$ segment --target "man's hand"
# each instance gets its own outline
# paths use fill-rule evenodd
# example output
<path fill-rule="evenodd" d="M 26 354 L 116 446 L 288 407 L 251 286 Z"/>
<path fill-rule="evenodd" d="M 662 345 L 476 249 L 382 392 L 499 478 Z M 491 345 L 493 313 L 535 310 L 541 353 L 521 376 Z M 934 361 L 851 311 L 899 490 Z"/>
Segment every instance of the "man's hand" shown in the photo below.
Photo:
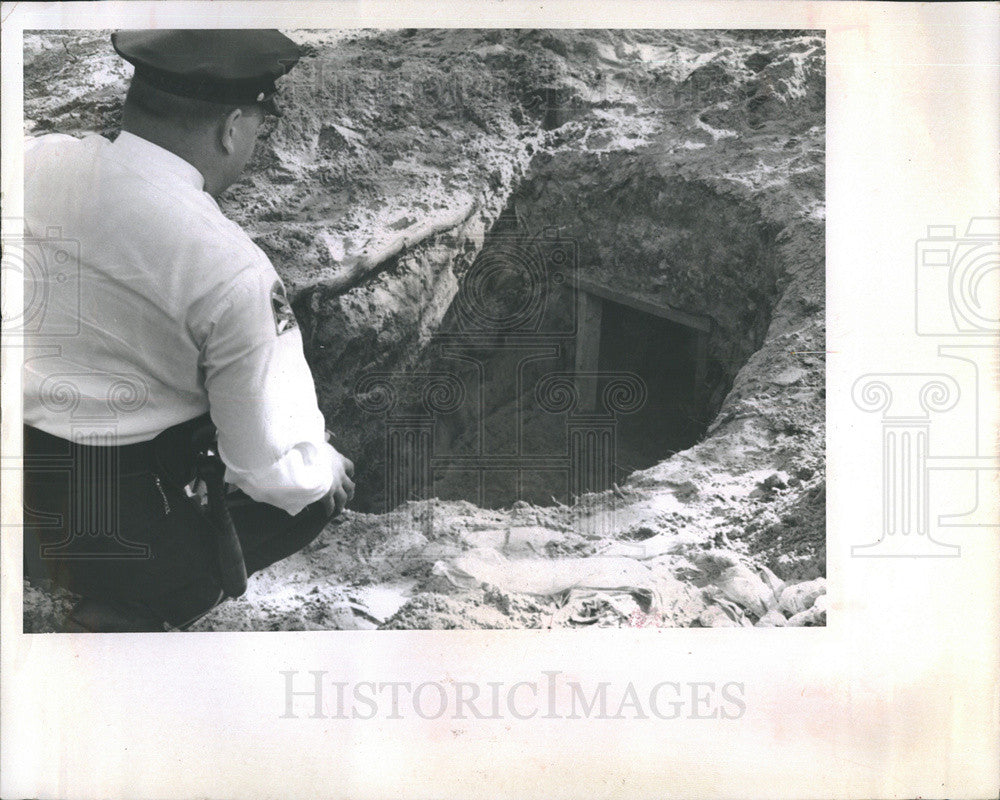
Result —
<path fill-rule="evenodd" d="M 335 450 L 333 467 L 334 477 L 330 490 L 323 499 L 324 506 L 332 518 L 340 514 L 354 495 L 355 485 L 352 479 L 354 474 L 354 465 L 352 461 Z"/>

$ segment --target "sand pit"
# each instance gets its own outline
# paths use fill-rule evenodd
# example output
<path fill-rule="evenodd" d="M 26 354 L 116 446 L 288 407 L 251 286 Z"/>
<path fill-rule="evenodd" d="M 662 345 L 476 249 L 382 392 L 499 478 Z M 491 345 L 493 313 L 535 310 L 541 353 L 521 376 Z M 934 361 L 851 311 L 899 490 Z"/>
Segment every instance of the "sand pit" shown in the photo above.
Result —
<path fill-rule="evenodd" d="M 222 605 L 196 625 L 197 630 L 803 625 L 824 624 L 825 531 L 824 44 L 821 35 L 760 31 L 413 31 L 291 34 L 308 52 L 285 86 L 285 115 L 262 142 L 248 175 L 225 196 L 224 210 L 251 233 L 289 285 L 328 426 L 358 465 L 358 501 L 307 549 L 252 577 L 247 595 Z M 26 34 L 27 133 L 115 134 L 128 75 L 100 32 Z M 557 458 L 583 414 L 535 391 L 545 375 L 564 373 L 573 389 L 601 396 L 607 377 L 588 389 L 577 377 L 582 363 L 639 376 L 648 402 L 614 416 L 616 451 L 608 475 L 567 484 Z M 436 396 L 434 451 L 443 466 L 429 478 L 421 500 L 391 484 L 385 444 L 411 398 L 404 393 L 392 412 L 379 405 L 374 377 L 447 373 L 465 388 Z M 49 587 L 26 588 L 25 630 L 54 631 L 71 598 Z M 474 469 L 445 468 L 487 458 L 513 460 L 486 480 Z"/>

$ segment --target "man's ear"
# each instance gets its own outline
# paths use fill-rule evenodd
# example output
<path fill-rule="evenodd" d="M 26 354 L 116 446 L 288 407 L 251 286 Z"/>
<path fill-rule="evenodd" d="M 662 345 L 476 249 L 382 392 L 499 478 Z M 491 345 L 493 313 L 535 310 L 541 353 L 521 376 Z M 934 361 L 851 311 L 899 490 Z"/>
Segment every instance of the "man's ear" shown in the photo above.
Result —
<path fill-rule="evenodd" d="M 220 132 L 220 144 L 227 155 L 232 155 L 236 148 L 236 124 L 243 115 L 242 109 L 237 107 L 226 116 L 223 122 Z"/>

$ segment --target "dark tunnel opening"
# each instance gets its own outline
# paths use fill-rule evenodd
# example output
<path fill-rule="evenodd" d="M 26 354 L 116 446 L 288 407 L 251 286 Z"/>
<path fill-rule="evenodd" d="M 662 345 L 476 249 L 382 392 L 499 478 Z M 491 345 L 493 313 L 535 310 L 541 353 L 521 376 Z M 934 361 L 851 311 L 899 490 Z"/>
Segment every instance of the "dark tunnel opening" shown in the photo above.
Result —
<path fill-rule="evenodd" d="M 376 421 L 386 445 L 379 463 L 381 474 L 369 475 L 354 504 L 358 510 L 382 512 L 410 499 L 466 500 L 486 508 L 505 508 L 520 500 L 537 505 L 571 504 L 584 493 L 610 489 L 635 471 L 647 468 L 701 440 L 733 379 L 710 354 L 711 320 L 663 308 L 640 308 L 591 293 L 581 279 L 541 269 L 529 280 L 522 274 L 526 264 L 547 260 L 546 252 L 508 239 L 487 244 L 462 281 L 483 280 L 477 292 L 460 293 L 413 372 L 396 382 L 394 412 Z M 514 309 L 520 321 L 540 291 L 539 322 L 533 327 L 505 326 L 504 309 Z M 471 316 L 466 302 L 471 294 L 482 299 L 485 328 L 466 330 Z M 667 318 L 678 313 L 695 321 L 700 327 Z M 581 364 L 581 354 L 591 350 L 590 364 Z M 587 306 L 600 312 L 587 318 Z M 595 291 L 616 294 L 599 286 Z"/>
<path fill-rule="evenodd" d="M 599 371 L 604 372 L 619 371 L 636 374 L 645 386 L 645 403 L 634 412 L 622 415 L 617 419 L 616 477 L 620 479 L 633 471 L 651 466 L 676 452 L 694 445 L 705 431 L 709 420 L 704 404 L 706 393 L 699 364 L 699 331 L 621 304 L 604 300 L 599 353 Z"/>

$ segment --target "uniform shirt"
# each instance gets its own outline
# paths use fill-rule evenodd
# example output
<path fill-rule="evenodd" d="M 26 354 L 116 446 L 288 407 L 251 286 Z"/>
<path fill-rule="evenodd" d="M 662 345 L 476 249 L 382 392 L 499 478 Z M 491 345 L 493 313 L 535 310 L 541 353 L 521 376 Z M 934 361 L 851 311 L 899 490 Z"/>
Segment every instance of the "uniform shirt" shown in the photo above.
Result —
<path fill-rule="evenodd" d="M 146 140 L 123 131 L 113 143 L 96 134 L 82 139 L 53 134 L 27 141 L 25 163 L 25 254 L 34 253 L 38 264 L 25 267 L 25 308 L 37 301 L 37 313 L 25 316 L 24 422 L 70 441 L 95 420 L 110 426 L 118 445 L 148 441 L 165 429 L 209 411 L 218 430 L 219 451 L 227 467 L 226 478 L 256 500 L 278 506 L 292 515 L 324 495 L 332 485 L 335 450 L 325 442 L 324 418 L 318 408 L 313 380 L 304 358 L 301 337 L 279 278 L 267 257 L 240 227 L 225 217 L 212 197 L 203 191 L 203 177 L 192 164 Z M 37 281 L 38 271 L 45 271 L 49 280 Z"/>

